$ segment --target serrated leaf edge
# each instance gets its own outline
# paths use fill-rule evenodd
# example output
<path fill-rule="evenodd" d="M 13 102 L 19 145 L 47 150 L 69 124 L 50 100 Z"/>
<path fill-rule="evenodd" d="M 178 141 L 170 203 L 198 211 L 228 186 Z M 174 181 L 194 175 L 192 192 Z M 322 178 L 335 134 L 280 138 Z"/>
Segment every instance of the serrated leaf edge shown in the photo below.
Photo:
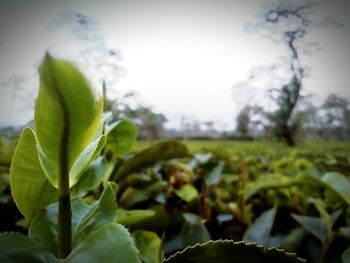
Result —
<path fill-rule="evenodd" d="M 179 255 L 186 252 L 188 250 L 190 250 L 199 247 L 204 247 L 211 244 L 220 243 L 231 243 L 234 245 L 241 245 L 249 247 L 256 247 L 260 249 L 265 253 L 269 252 L 270 251 L 276 251 L 277 253 L 281 253 L 290 258 L 295 258 L 298 262 L 302 263 L 306 263 L 306 260 L 303 259 L 298 257 L 295 253 L 286 252 L 285 250 L 274 247 L 272 247 L 268 248 L 257 244 L 253 242 L 237 241 L 236 242 L 232 240 L 223 240 L 219 239 L 221 240 L 214 240 L 216 241 L 211 240 L 207 242 L 203 243 L 197 243 L 196 245 L 187 247 L 181 251 L 179 251 L 173 255 L 172 255 L 161 263 L 166 263 L 170 260 Z"/>

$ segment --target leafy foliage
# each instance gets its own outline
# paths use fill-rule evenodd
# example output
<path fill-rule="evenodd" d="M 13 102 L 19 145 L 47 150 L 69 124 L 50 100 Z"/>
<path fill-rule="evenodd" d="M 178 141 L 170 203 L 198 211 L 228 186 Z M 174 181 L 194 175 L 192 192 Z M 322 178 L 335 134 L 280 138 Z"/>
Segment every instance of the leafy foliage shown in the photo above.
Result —
<path fill-rule="evenodd" d="M 0 234 L 0 262 L 22 262 L 24 257 L 29 262 L 69 262 L 108 262 L 112 261 L 158 263 L 167 258 L 165 262 L 220 262 L 258 262 L 262 259 L 268 262 L 304 262 L 293 255 L 283 252 L 277 248 L 296 253 L 310 262 L 340 262 L 341 258 L 346 262 L 350 243 L 349 212 L 350 199 L 349 162 L 348 148 L 339 146 L 333 153 L 299 148 L 294 150 L 266 145 L 251 148 L 237 144 L 214 148 L 196 149 L 192 155 L 186 145 L 177 141 L 166 141 L 155 143 L 139 151 L 129 152 L 136 139 L 136 127 L 128 119 L 109 123 L 108 113 L 101 114 L 100 99 L 88 82 L 71 62 L 56 60 L 47 54 L 40 67 L 41 81 L 40 96 L 49 96 L 48 101 L 52 102 L 44 112 L 45 101 L 40 97 L 36 106 L 36 122 L 34 130 L 27 128 L 22 132 L 11 164 L 10 177 L 12 196 L 25 221 L 18 222 L 28 234 L 10 233 Z M 6 197 L 7 182 L 5 170 L 2 182 L 4 186 L 2 194 L 5 202 L 11 202 L 11 197 Z M 78 103 L 91 105 L 85 111 L 74 109 Z M 60 78 L 70 78 L 79 86 L 75 92 L 69 81 Z M 246 240 L 260 245 L 238 242 L 232 240 Z M 41 125 L 51 125 L 46 130 Z M 48 146 L 52 139 L 52 149 Z"/>
<path fill-rule="evenodd" d="M 23 258 L 14 255 L 16 250 L 24 254 L 31 254 L 30 250 L 37 251 L 39 262 L 51 261 L 56 258 L 65 258 L 64 262 L 79 262 L 83 259 L 87 262 L 106 262 L 122 256 L 126 262 L 140 262 L 138 252 L 128 231 L 120 225 L 114 222 L 116 218 L 115 187 L 112 183 L 107 183 L 99 200 L 95 201 L 89 207 L 80 197 L 70 200 L 70 188 L 77 183 L 89 165 L 98 155 L 106 143 L 106 134 L 101 134 L 105 130 L 99 128 L 103 104 L 86 79 L 71 62 L 52 58 L 48 53 L 39 69 L 41 82 L 35 113 L 35 131 L 25 129 L 16 148 L 16 152 L 11 167 L 11 188 L 17 205 L 30 224 L 29 237 L 10 233 L 1 236 L 1 242 L 19 243 L 12 248 L 2 246 L 1 251 L 5 256 L 4 261 L 22 262 Z M 117 124 L 109 128 L 108 132 L 112 133 L 114 139 L 122 137 L 126 140 L 126 144 L 116 144 L 120 152 L 128 151 L 136 137 L 132 124 L 127 124 L 122 130 Z M 91 184 L 85 181 L 77 188 L 75 192 L 91 189 Z M 99 183 L 106 176 L 103 170 L 97 177 L 89 176 L 96 179 L 92 186 Z M 59 203 L 45 207 L 58 199 Z M 117 132 L 112 130 L 118 126 Z M 105 249 L 101 251 L 101 243 Z M 76 107 L 77 104 L 84 107 Z"/>

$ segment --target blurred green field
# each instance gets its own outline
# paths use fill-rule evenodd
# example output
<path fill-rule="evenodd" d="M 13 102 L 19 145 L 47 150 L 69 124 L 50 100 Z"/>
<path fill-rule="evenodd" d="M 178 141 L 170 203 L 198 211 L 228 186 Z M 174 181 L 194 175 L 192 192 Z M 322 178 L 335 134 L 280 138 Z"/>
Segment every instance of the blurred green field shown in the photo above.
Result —
<path fill-rule="evenodd" d="M 307 160 L 315 165 L 320 169 L 337 171 L 347 176 L 350 176 L 350 141 L 307 141 L 301 142 L 295 147 L 287 147 L 284 143 L 280 142 L 263 140 L 249 141 L 219 140 L 185 140 L 184 142 L 187 146 L 191 154 L 198 153 L 205 153 L 210 152 L 224 159 L 258 160 L 260 162 L 265 162 L 270 163 L 285 159 L 287 162 L 291 162 L 301 158 Z M 145 141 L 138 141 L 134 146 L 133 151 L 138 152 L 155 142 Z"/>
<path fill-rule="evenodd" d="M 307 141 L 301 142 L 295 147 L 289 147 L 281 142 L 263 140 L 247 141 L 225 140 L 216 139 L 218 140 L 187 140 L 181 141 L 186 144 L 192 154 L 199 152 L 205 153 L 209 151 L 214 152 L 220 155 L 231 156 L 238 156 L 242 157 L 247 156 L 268 156 L 273 159 L 292 154 L 311 159 L 323 156 L 328 156 L 330 160 L 334 157 L 343 159 L 345 161 L 350 161 L 350 141 L 326 141 L 322 140 L 314 141 Z M 0 165 L 9 167 L 11 160 L 17 141 L 16 139 L 3 136 L 0 136 Z M 137 152 L 158 141 L 144 141 L 140 140 L 135 143 L 132 152 Z"/>
<path fill-rule="evenodd" d="M 287 155 L 293 152 L 297 152 L 303 155 L 313 155 L 315 156 L 328 154 L 333 156 L 350 157 L 350 141 L 326 141 L 322 140 L 318 141 L 309 141 L 301 142 L 295 147 L 287 147 L 284 143 L 280 142 L 262 140 L 250 141 L 220 140 L 185 140 L 183 141 L 187 146 L 191 153 L 211 151 L 218 151 L 230 155 L 238 155 L 242 156 L 247 155 L 269 155 L 276 156 Z M 139 141 L 133 146 L 133 151 L 138 152 L 155 142 L 153 141 Z"/>
<path fill-rule="evenodd" d="M 189 227 L 189 237 L 198 236 L 203 239 L 195 240 L 196 243 L 220 239 L 245 240 L 251 242 L 261 242 L 260 236 L 267 237 L 265 243 L 259 243 L 269 247 L 276 246 L 298 254 L 313 263 L 318 262 L 317 256 L 323 253 L 323 239 L 318 239 L 318 232 L 327 233 L 327 219 L 338 215 L 339 219 L 335 228 L 329 231 L 328 242 L 333 245 L 327 248 L 327 260 L 321 262 L 338 262 L 343 252 L 350 244 L 350 236 L 337 237 L 341 230 L 350 233 L 350 209 L 350 142 L 326 141 L 302 141 L 295 147 L 288 147 L 281 142 L 262 140 L 248 141 L 218 140 L 188 140 L 182 141 L 194 156 L 188 157 L 187 153 L 180 155 L 178 159 L 162 159 L 163 148 L 153 153 L 148 150 L 147 156 L 141 154 L 130 157 L 127 162 L 134 159 L 134 167 L 120 183 L 122 191 L 117 200 L 118 206 L 124 211 L 140 211 L 153 212 L 155 216 L 131 227 L 161 233 L 170 233 L 164 240 L 165 253 L 171 253 L 177 249 L 184 249 L 183 244 L 178 244 L 173 248 L 174 240 L 181 240 L 187 236 L 185 229 Z M 24 231 L 16 224 L 21 217 L 12 199 L 9 178 L 9 167 L 16 142 L 15 138 L 3 137 L 1 141 L 0 154 L 0 213 L 5 215 L 0 223 L 0 231 Z M 159 141 L 136 141 L 131 153 L 136 153 Z M 115 160 L 121 157 L 108 152 L 105 156 L 112 168 L 121 167 L 116 165 Z M 101 184 L 96 188 L 85 193 L 90 199 L 100 189 Z M 199 223 L 187 222 L 186 215 L 200 219 Z M 94 171 L 95 167 L 91 166 L 86 175 L 89 181 L 89 172 Z M 168 143 L 166 150 L 171 149 L 173 143 Z M 296 247 L 290 247 L 288 242 L 292 242 Z M 295 237 L 296 233 L 304 233 Z M 332 257 L 336 261 L 328 261 Z M 253 239 L 249 233 L 254 233 Z M 305 247 L 306 243 L 313 245 Z M 196 234 L 192 231 L 201 231 Z"/>

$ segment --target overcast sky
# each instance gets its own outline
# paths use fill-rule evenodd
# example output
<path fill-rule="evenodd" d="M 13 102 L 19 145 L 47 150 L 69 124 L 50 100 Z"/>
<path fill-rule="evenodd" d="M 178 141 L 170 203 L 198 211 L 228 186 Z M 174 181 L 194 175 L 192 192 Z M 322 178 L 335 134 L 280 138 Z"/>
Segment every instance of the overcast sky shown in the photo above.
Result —
<path fill-rule="evenodd" d="M 241 92 L 235 92 L 233 86 L 238 82 L 246 80 L 251 68 L 276 62 L 280 56 L 289 55 L 285 48 L 255 34 L 249 34 L 244 29 L 247 22 L 254 20 L 262 5 L 272 1 L 252 0 L 248 1 L 228 0 L 170 0 L 78 1 L 30 1 L 0 0 L 0 126 L 24 124 L 33 117 L 32 108 L 38 85 L 37 81 L 36 68 L 45 51 L 49 50 L 62 57 L 75 58 L 81 49 L 81 44 L 73 37 L 69 23 L 58 28 L 53 22 L 62 19 L 68 12 L 75 11 L 95 19 L 102 45 L 119 50 L 122 58 L 118 63 L 125 69 L 125 73 L 110 89 L 111 96 L 132 91 L 136 92 L 139 101 L 165 114 L 170 119 L 169 126 L 176 126 L 181 116 L 186 116 L 201 121 L 215 121 L 218 127 L 232 127 L 234 118 L 243 100 L 249 101 L 254 94 L 245 95 Z M 332 92 L 350 98 L 350 20 L 348 15 L 349 5 L 347 0 L 319 0 L 320 6 L 316 11 L 315 17 L 321 19 L 330 15 L 345 26 L 340 29 L 317 29 L 309 36 L 319 43 L 322 50 L 311 55 L 303 57 L 303 62 L 310 67 L 310 76 L 304 81 L 304 90 L 323 97 Z M 15 82 L 22 87 L 20 92 L 13 87 Z"/>

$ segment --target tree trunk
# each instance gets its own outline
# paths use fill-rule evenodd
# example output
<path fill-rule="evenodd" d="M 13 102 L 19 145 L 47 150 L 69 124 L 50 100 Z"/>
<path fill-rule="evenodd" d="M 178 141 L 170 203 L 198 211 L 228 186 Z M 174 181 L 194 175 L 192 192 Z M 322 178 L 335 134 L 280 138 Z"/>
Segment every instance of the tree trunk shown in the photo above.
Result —
<path fill-rule="evenodd" d="M 294 147 L 296 144 L 293 133 L 290 131 L 289 127 L 284 128 L 283 137 L 285 141 L 288 146 Z"/>

